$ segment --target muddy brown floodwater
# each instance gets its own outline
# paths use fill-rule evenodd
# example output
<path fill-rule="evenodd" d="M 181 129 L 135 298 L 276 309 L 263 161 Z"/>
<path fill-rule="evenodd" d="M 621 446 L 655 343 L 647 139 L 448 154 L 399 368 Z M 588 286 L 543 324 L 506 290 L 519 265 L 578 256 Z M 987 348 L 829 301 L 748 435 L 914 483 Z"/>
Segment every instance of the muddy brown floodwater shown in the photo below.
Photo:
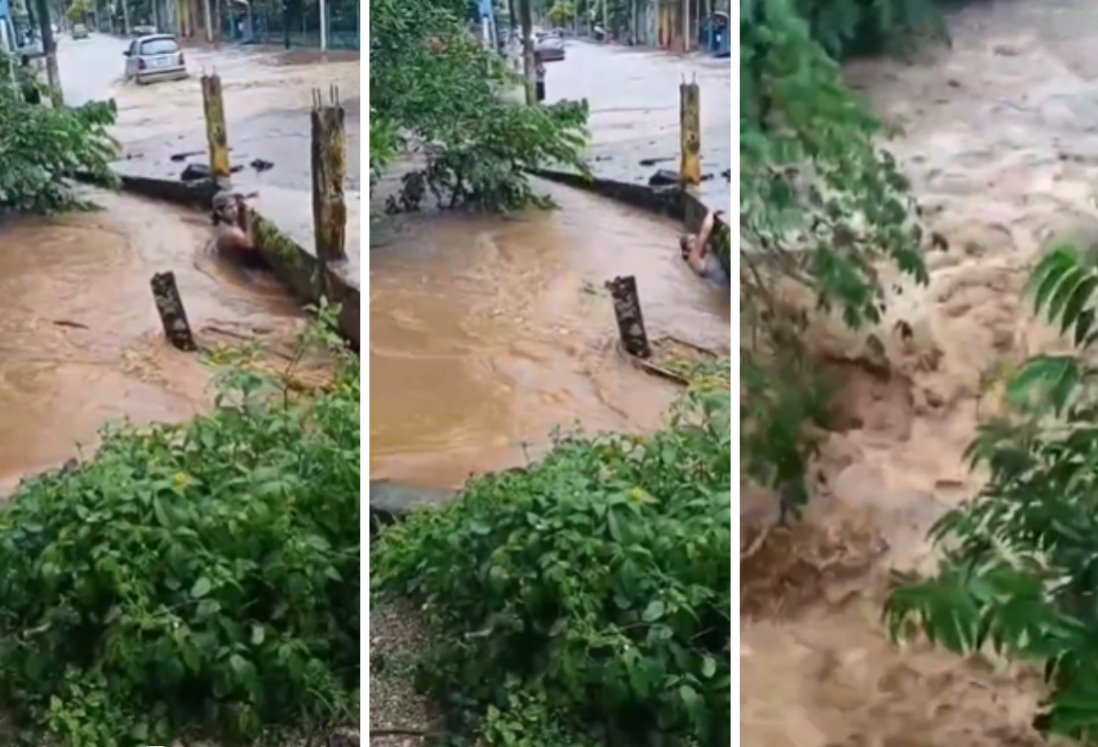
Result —
<path fill-rule="evenodd" d="M 373 227 L 370 260 L 371 477 L 432 486 L 460 486 L 469 474 L 516 466 L 546 449 L 552 429 L 580 424 L 588 433 L 606 430 L 643 431 L 657 428 L 678 388 L 636 370 L 618 355 L 612 307 L 602 283 L 618 274 L 635 274 L 650 336 L 669 335 L 728 351 L 729 294 L 700 284 L 678 257 L 676 224 L 580 192 L 538 184 L 553 195 L 561 209 L 503 218 L 454 214 L 414 215 Z"/>
<path fill-rule="evenodd" d="M 832 436 L 818 467 L 827 480 L 818 487 L 810 523 L 743 564 L 746 602 L 741 631 L 741 734 L 744 747 L 988 747 L 1046 745 L 1029 725 L 1041 693 L 1039 676 L 982 659 L 963 661 L 916 644 L 901 650 L 888 642 L 879 617 L 889 567 L 932 569 L 935 555 L 925 542 L 925 530 L 944 510 L 978 490 L 980 480 L 966 471 L 961 455 L 981 419 L 995 408 L 996 393 L 981 382 L 1028 356 L 1049 349 L 1055 336 L 1031 320 L 1032 305 L 1021 298 L 1026 278 L 1041 249 L 1060 236 L 1086 244 L 1098 242 L 1098 14 L 1087 0 L 976 3 L 951 18 L 952 50 L 934 50 L 910 62 L 874 60 L 847 69 L 848 77 L 882 117 L 906 129 L 890 146 L 912 181 L 929 225 L 948 239 L 950 250 L 929 254 L 930 283 L 921 289 L 905 284 L 876 335 L 885 340 L 896 373 L 890 382 L 877 381 L 856 366 L 847 367 L 841 404 L 848 427 Z M 866 353 L 866 343 L 836 327 L 821 325 L 815 338 L 832 353 L 856 358 Z M 777 601 L 747 583 L 767 577 L 786 586 Z M 900 318 L 912 325 L 914 339 L 901 341 L 893 330 Z"/>
<path fill-rule="evenodd" d="M 90 196 L 103 211 L 46 219 L 10 219 L 0 225 L 0 497 L 8 494 L 22 475 L 59 464 L 77 453 L 78 444 L 94 445 L 97 431 L 106 421 L 128 417 L 138 422 L 183 420 L 208 406 L 210 373 L 194 355 L 179 353 L 165 344 L 148 283 L 154 272 L 174 271 L 193 328 L 202 342 L 233 342 L 237 336 L 284 340 L 303 324 L 299 310 L 271 277 L 261 272 L 245 272 L 210 253 L 210 228 L 206 216 L 115 194 L 94 191 Z"/>

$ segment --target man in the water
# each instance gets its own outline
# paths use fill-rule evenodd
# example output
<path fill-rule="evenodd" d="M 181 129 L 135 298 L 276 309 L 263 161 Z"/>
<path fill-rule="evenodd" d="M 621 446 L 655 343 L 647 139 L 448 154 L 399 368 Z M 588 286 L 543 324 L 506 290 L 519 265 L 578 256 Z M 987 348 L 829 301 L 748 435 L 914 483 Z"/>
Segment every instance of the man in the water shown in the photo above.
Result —
<path fill-rule="evenodd" d="M 708 244 L 712 234 L 716 219 L 722 215 L 724 211 L 715 211 L 707 214 L 697 234 L 685 234 L 680 237 L 680 250 L 682 258 L 699 277 L 713 285 L 726 290 L 730 290 L 730 277 L 717 256 L 708 250 Z"/>
<path fill-rule="evenodd" d="M 255 255 L 255 246 L 250 234 L 241 224 L 243 196 L 226 190 L 221 190 L 213 197 L 211 216 L 215 231 L 215 245 L 220 254 L 250 261 Z"/>

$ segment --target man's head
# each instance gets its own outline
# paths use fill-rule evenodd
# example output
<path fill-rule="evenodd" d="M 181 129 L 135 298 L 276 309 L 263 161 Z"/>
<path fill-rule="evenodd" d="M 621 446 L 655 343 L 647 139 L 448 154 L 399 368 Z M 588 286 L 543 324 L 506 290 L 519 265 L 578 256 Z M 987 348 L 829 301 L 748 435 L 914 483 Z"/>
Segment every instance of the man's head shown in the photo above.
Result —
<path fill-rule="evenodd" d="M 223 190 L 215 194 L 212 203 L 212 210 L 211 217 L 215 225 L 221 223 L 236 224 L 238 221 L 238 203 L 237 196 L 233 193 L 227 190 Z"/>
<path fill-rule="evenodd" d="M 695 240 L 696 238 L 694 234 L 681 234 L 679 240 L 681 257 L 684 261 L 688 259 Z"/>

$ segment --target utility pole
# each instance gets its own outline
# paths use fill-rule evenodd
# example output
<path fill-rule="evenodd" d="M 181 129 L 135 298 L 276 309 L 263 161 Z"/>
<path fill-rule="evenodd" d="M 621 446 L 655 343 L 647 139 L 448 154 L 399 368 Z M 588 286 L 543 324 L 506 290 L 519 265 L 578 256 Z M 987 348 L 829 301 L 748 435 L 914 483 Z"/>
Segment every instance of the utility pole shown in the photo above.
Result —
<path fill-rule="evenodd" d="M 51 99 L 55 108 L 64 105 L 56 53 L 56 41 L 53 34 L 48 0 L 35 0 L 35 13 L 38 21 L 43 50 L 46 60 L 48 84 L 51 90 Z"/>
<path fill-rule="evenodd" d="M 325 0 L 319 0 L 319 9 L 320 49 L 322 53 L 327 51 L 327 12 Z"/>
<path fill-rule="evenodd" d="M 690 30 L 690 0 L 683 0 L 683 54 L 690 53 L 690 39 L 691 35 Z"/>
<path fill-rule="evenodd" d="M 532 28 L 532 0 L 519 0 L 520 7 L 523 41 L 523 67 L 527 105 L 536 105 L 535 77 L 534 42 Z"/>

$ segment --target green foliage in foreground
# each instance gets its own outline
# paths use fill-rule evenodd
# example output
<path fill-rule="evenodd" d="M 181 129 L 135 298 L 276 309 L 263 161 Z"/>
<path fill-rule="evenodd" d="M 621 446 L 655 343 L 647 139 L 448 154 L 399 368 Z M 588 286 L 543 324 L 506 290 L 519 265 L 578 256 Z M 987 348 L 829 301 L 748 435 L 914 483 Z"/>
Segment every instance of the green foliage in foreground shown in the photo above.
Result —
<path fill-rule="evenodd" d="M 434 646 L 420 667 L 423 680 L 436 700 L 446 707 L 461 735 L 484 747 L 711 746 L 729 745 L 730 573 L 730 406 L 727 367 L 722 381 L 707 377 L 673 413 L 666 428 L 649 437 L 563 438 L 545 459 L 526 468 L 474 479 L 453 505 L 413 515 L 406 523 L 387 529 L 371 547 L 371 583 L 375 593 L 410 599 L 421 605 L 433 631 Z"/>
<path fill-rule="evenodd" d="M 809 26 L 792 0 L 754 0 L 743 5 L 740 22 L 741 120 L 740 124 L 741 346 L 743 405 L 741 409 L 742 455 L 745 475 L 779 494 L 784 512 L 797 511 L 809 497 L 804 473 L 816 445 L 804 436 L 806 421 L 819 421 L 826 409 L 826 397 L 818 382 L 822 379 L 804 342 L 810 314 L 835 311 L 852 329 L 879 322 L 885 309 L 885 293 L 878 278 L 881 263 L 891 263 L 919 283 L 927 280 L 921 252 L 921 235 L 907 183 L 890 154 L 879 146 L 885 129 L 842 83 L 838 64 L 818 41 L 819 28 Z M 819 11 L 842 2 L 822 2 L 811 4 Z"/>
<path fill-rule="evenodd" d="M 110 186 L 116 180 L 108 166 L 117 156 L 117 148 L 106 129 L 115 122 L 114 105 L 95 102 L 79 107 L 54 109 L 38 102 L 49 100 L 48 92 L 22 69 L 12 70 L 10 60 L 0 54 L 0 209 L 29 213 L 45 213 L 81 206 L 65 179 L 79 172 L 101 185 Z"/>
<path fill-rule="evenodd" d="M 1093 347 L 1097 341 L 1098 255 L 1062 248 L 1047 255 L 1031 277 L 1037 312 L 1075 344 L 1075 355 L 1040 356 L 1025 363 L 1007 387 L 1011 418 L 985 427 L 968 451 L 973 465 L 985 466 L 991 475 L 978 496 L 942 517 L 931 533 L 945 554 L 938 574 L 930 579 L 904 578 L 890 595 L 885 612 L 893 636 L 910 635 L 920 629 L 934 642 L 960 654 L 980 650 L 989 644 L 997 653 L 1043 666 L 1051 695 L 1036 723 L 1054 733 L 1074 737 L 1088 744 L 1098 738 L 1098 408 L 1097 368 L 1093 365 Z"/>
<path fill-rule="evenodd" d="M 357 358 L 346 357 L 333 387 L 311 399 L 290 398 L 254 374 L 238 369 L 227 378 L 215 411 L 184 425 L 112 428 L 94 459 L 25 481 L 0 516 L 0 701 L 14 709 L 26 740 L 65 747 L 125 747 L 172 743 L 179 737 L 214 737 L 222 743 L 248 743 L 289 730 L 298 733 L 357 718 L 359 670 L 359 369 Z"/>
<path fill-rule="evenodd" d="M 429 191 L 441 206 L 512 210 L 531 204 L 546 204 L 532 189 L 525 172 L 552 164 L 583 170 L 582 154 L 586 144 L 586 102 L 565 102 L 550 106 L 526 106 L 508 101 L 504 93 L 522 84 L 499 56 L 486 51 L 466 29 L 464 2 L 438 3 L 425 0 L 379 0 L 371 5 L 371 168 L 375 178 L 401 151 L 418 151 L 414 175 L 406 179 L 401 209 L 416 210 Z"/>

